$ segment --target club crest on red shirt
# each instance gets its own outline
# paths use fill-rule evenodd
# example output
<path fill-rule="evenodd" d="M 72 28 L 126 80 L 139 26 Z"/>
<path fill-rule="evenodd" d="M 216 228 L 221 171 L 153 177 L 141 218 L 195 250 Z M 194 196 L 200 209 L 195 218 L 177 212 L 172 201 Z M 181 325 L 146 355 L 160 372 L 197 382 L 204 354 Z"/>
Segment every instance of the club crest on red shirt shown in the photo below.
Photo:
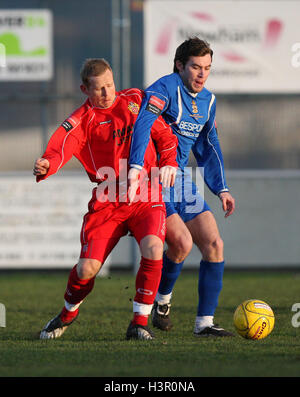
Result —
<path fill-rule="evenodd" d="M 133 102 L 130 102 L 128 105 L 128 109 L 134 114 L 138 114 L 140 108 L 138 104 Z"/>

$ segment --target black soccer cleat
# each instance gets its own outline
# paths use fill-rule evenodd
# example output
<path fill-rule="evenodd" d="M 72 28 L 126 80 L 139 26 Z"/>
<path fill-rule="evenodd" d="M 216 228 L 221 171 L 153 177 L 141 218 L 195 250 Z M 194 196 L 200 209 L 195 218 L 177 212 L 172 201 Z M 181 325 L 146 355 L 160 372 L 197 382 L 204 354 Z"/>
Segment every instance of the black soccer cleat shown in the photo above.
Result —
<path fill-rule="evenodd" d="M 40 333 L 40 339 L 54 339 L 58 338 L 64 333 L 68 326 L 74 322 L 78 316 L 78 314 L 72 321 L 65 323 L 61 321 L 60 314 L 59 314 L 48 322 L 45 326 Z"/>
<path fill-rule="evenodd" d="M 167 303 L 169 304 L 160 305 L 155 300 L 152 310 L 152 322 L 153 326 L 160 329 L 164 331 L 169 331 L 172 327 L 173 325 L 169 317 L 169 315 L 171 304 Z"/>
<path fill-rule="evenodd" d="M 232 333 L 223 329 L 216 324 L 210 327 L 206 327 L 200 331 L 199 331 L 195 329 L 194 331 L 194 335 L 197 337 L 232 337 L 236 336 Z"/>
<path fill-rule="evenodd" d="M 154 334 L 152 330 L 146 326 L 144 326 L 137 324 L 132 324 L 132 322 L 130 322 L 126 334 L 126 339 L 128 340 L 132 339 L 143 340 L 150 340 L 155 338 Z"/>

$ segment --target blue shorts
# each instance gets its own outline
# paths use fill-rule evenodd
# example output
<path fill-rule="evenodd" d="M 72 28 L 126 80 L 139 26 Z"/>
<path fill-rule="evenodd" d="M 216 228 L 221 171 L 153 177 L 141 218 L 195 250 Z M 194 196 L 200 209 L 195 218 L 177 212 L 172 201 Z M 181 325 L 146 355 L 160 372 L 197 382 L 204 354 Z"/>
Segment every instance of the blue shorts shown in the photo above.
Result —
<path fill-rule="evenodd" d="M 185 172 L 184 175 L 180 170 L 177 173 L 175 183 L 173 187 L 167 189 L 163 189 L 163 199 L 165 203 L 166 209 L 166 215 L 167 217 L 177 212 L 184 222 L 186 222 L 194 218 L 198 215 L 206 211 L 212 211 L 200 193 L 196 185 L 192 180 L 191 175 Z"/>

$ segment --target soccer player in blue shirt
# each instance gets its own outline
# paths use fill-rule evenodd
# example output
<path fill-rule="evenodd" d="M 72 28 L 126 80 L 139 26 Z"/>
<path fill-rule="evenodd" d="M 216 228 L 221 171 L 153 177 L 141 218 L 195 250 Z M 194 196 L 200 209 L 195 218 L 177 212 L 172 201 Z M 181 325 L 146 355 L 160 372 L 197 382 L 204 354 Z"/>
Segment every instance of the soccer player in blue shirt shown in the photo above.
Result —
<path fill-rule="evenodd" d="M 214 316 L 222 286 L 224 266 L 223 245 L 215 218 L 208 205 L 200 194 L 187 169 L 190 152 L 192 151 L 199 167 L 203 170 L 204 181 L 212 192 L 220 198 L 226 218 L 235 210 L 235 201 L 229 191 L 225 178 L 223 158 L 218 138 L 215 119 L 216 107 L 216 100 L 214 95 L 204 87 L 210 72 L 213 52 L 208 43 L 195 37 L 186 40 L 177 48 L 174 61 L 174 72 L 159 79 L 146 89 L 140 112 L 134 128 L 131 147 L 130 164 L 130 178 L 129 197 L 134 197 L 138 175 L 143 166 L 144 154 L 149 140 L 151 126 L 160 113 L 178 138 L 177 161 L 178 165 L 175 186 L 165 191 L 164 196 L 167 212 L 167 231 L 166 240 L 168 247 L 164 255 L 164 259 L 162 276 L 152 313 L 153 325 L 165 331 L 171 329 L 172 325 L 169 315 L 173 288 L 182 268 L 185 259 L 195 243 L 203 256 L 200 264 L 198 284 L 198 303 L 194 331 L 195 336 L 213 336 L 218 337 L 233 336 L 233 334 L 214 324 Z"/>

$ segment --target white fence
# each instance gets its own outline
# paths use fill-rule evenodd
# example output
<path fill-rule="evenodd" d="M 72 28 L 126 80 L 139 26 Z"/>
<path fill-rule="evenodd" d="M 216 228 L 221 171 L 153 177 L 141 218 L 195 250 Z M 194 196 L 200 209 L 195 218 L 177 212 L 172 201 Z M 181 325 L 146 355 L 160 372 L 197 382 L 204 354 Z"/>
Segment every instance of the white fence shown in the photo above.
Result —
<path fill-rule="evenodd" d="M 253 268 L 268 267 L 291 267 L 300 268 L 300 212 L 299 208 L 300 198 L 300 171 L 273 171 L 227 171 L 227 180 L 232 190 L 232 194 L 236 200 L 236 212 L 225 220 L 217 198 L 205 195 L 215 214 L 224 243 L 227 266 L 232 267 L 248 266 Z M 187 263 L 195 263 L 198 255 L 197 251 L 193 250 Z"/>

